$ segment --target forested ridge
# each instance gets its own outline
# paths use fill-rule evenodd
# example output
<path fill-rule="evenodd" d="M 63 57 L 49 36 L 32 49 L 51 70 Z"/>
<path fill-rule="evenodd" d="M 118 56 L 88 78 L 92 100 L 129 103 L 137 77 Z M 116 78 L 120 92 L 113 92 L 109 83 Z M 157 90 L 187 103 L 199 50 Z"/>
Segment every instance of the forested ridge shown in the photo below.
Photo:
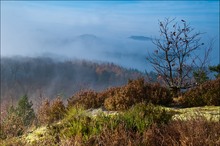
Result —
<path fill-rule="evenodd" d="M 30 97 L 35 98 L 40 95 L 48 97 L 53 98 L 59 95 L 63 96 L 64 98 L 68 98 L 76 92 L 83 89 L 91 89 L 99 91 L 113 86 L 120 86 L 127 83 L 127 79 L 134 79 L 138 77 L 143 76 L 143 73 L 133 69 L 126 69 L 122 67 L 115 65 L 111 63 L 96 63 L 88 61 L 80 60 L 75 60 L 57 61 L 53 59 L 46 57 L 38 57 L 34 58 L 30 57 L 1 57 L 1 98 L 17 98 L 26 94 Z"/>

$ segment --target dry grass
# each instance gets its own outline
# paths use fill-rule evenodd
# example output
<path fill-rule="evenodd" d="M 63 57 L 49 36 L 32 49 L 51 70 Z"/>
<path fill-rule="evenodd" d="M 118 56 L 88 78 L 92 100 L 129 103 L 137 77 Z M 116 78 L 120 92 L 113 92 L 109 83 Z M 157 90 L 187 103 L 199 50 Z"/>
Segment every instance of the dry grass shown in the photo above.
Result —
<path fill-rule="evenodd" d="M 152 146 L 162 145 L 165 146 L 200 146 L 204 145 L 209 146 L 215 146 L 220 145 L 220 126 L 219 122 L 209 121 L 203 118 L 195 118 L 197 119 L 192 119 L 187 121 L 177 120 L 171 122 L 167 125 L 161 126 L 163 127 L 159 127 L 156 125 L 152 126 L 147 132 L 146 134 L 148 138 L 148 144 Z"/>

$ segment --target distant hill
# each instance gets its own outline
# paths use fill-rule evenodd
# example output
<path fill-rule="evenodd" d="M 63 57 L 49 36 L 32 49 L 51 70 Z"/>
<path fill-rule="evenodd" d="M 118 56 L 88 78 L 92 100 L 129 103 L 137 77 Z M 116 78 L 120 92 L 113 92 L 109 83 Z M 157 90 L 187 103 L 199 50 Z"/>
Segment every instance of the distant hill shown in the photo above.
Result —
<path fill-rule="evenodd" d="M 87 40 L 92 39 L 97 39 L 99 38 L 95 35 L 91 34 L 83 34 L 78 36 L 75 38 Z"/>
<path fill-rule="evenodd" d="M 152 38 L 143 36 L 130 36 L 129 38 L 134 40 L 143 41 L 148 41 L 152 40 Z"/>
<path fill-rule="evenodd" d="M 41 95 L 48 97 L 53 98 L 58 95 L 61 95 L 68 98 L 76 92 L 83 89 L 87 89 L 102 90 L 109 87 L 115 86 L 119 86 L 127 83 L 128 79 L 134 79 L 144 75 L 142 73 L 136 70 L 128 69 L 115 65 L 111 63 L 96 63 L 88 61 L 82 60 L 57 61 L 50 58 L 44 57 L 33 58 L 27 57 L 16 57 L 10 58 L 3 57 L 1 60 L 1 97 L 6 98 L 10 97 L 17 98 L 27 93 L 31 97 L 37 97 Z"/>
<path fill-rule="evenodd" d="M 62 56 L 65 58 L 76 58 L 90 60 L 98 60 L 108 62 L 112 62 L 119 65 L 130 68 L 135 68 L 139 70 L 144 71 L 149 68 L 146 68 L 146 55 L 148 51 L 151 52 L 154 47 L 150 41 L 145 41 L 150 38 L 142 36 L 132 36 L 129 38 L 126 36 L 110 36 L 104 37 L 100 35 L 93 33 L 84 33 L 80 34 L 74 34 L 68 35 L 64 37 L 48 37 L 42 40 L 42 45 L 38 48 L 45 48 L 37 50 L 38 56 L 41 56 L 47 54 L 53 54 L 57 56 Z M 32 55 L 31 53 L 26 56 Z M 24 55 L 23 53 L 19 55 Z"/>
<path fill-rule="evenodd" d="M 90 42 L 100 43 L 101 40 L 102 39 L 97 36 L 92 34 L 83 34 L 81 35 L 75 36 L 73 40 L 77 42 L 81 42 L 85 43 Z"/>

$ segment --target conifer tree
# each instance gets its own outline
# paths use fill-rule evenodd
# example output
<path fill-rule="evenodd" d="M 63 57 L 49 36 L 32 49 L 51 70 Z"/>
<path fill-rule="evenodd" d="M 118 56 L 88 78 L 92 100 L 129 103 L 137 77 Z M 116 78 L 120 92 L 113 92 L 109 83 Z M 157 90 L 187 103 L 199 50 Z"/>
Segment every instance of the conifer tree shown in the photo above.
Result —
<path fill-rule="evenodd" d="M 16 109 L 17 115 L 20 117 L 22 117 L 25 127 L 26 126 L 30 125 L 33 121 L 35 117 L 34 109 L 32 108 L 33 104 L 31 101 L 29 103 L 28 97 L 29 96 L 25 95 L 23 96 L 19 99 L 17 108 Z"/>

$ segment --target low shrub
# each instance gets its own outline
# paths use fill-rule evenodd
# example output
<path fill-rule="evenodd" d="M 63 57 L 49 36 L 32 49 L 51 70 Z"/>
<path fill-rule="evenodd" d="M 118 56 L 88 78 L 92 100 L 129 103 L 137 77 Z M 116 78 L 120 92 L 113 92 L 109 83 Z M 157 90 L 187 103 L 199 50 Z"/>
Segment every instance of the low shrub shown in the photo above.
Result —
<path fill-rule="evenodd" d="M 110 88 L 104 91 L 100 92 L 96 92 L 92 90 L 89 90 L 81 91 L 75 94 L 75 95 L 68 99 L 68 107 L 75 106 L 82 106 L 86 109 L 103 107 L 103 106 L 108 110 L 124 110 L 128 109 L 133 105 L 143 102 L 156 104 L 163 105 L 167 105 L 171 103 L 172 102 L 172 98 L 170 92 L 167 88 L 163 87 L 162 87 L 158 84 L 147 84 L 143 78 L 138 78 L 140 79 L 133 80 L 129 80 L 128 84 L 121 87 L 118 87 Z"/>
<path fill-rule="evenodd" d="M 94 108 L 100 107 L 102 105 L 103 101 L 101 98 L 98 98 L 98 93 L 92 90 L 83 90 L 85 91 L 81 91 L 75 94 L 75 95 L 68 99 L 68 108 L 72 106 L 83 106 L 85 109 Z"/>
<path fill-rule="evenodd" d="M 26 128 L 22 117 L 18 116 L 18 114 L 16 113 L 14 108 L 12 107 L 10 107 L 8 111 L 7 115 L 1 122 L 1 133 L 0 138 L 2 139 L 16 137 L 22 135 L 24 131 Z"/>
<path fill-rule="evenodd" d="M 147 97 L 146 101 L 149 102 L 154 103 L 152 104 L 164 105 L 168 105 L 173 102 L 172 97 L 170 90 L 165 87 L 160 86 L 162 85 L 156 84 L 146 84 L 146 91 Z"/>
<path fill-rule="evenodd" d="M 109 110 L 125 110 L 129 108 L 133 105 L 137 103 L 139 103 L 143 101 L 146 95 L 145 92 L 145 84 L 143 79 L 140 79 L 136 80 L 130 80 L 128 84 L 120 88 L 120 90 L 114 93 L 115 94 L 107 98 L 106 99 L 104 103 L 105 108 Z"/>
<path fill-rule="evenodd" d="M 110 97 L 114 95 L 120 88 L 116 87 L 113 87 L 101 92 L 96 92 L 92 90 L 84 90 L 77 93 L 75 95 L 68 99 L 68 103 L 67 107 L 70 108 L 74 106 L 78 106 L 82 107 L 86 109 L 95 108 L 103 107 L 105 99 Z"/>
<path fill-rule="evenodd" d="M 18 137 L 11 137 L 13 138 L 8 138 L 7 140 L 3 140 L 1 141 L 0 139 L 0 142 L 1 146 L 26 146 L 26 145 L 25 141 Z"/>
<path fill-rule="evenodd" d="M 183 99 L 183 105 L 191 107 L 193 106 L 197 106 L 214 105 L 219 106 L 220 104 L 220 78 L 217 79 L 212 81 L 208 81 L 190 90 L 184 94 Z"/>
<path fill-rule="evenodd" d="M 38 124 L 42 125 L 47 124 L 51 122 L 50 117 L 50 102 L 47 98 L 46 100 L 42 101 L 42 103 L 38 108 L 37 114 Z"/>
<path fill-rule="evenodd" d="M 160 145 L 166 146 L 177 145 L 192 145 L 196 146 L 205 145 L 215 146 L 220 145 L 220 139 L 219 137 L 220 133 L 220 129 L 219 122 L 209 121 L 208 121 L 203 117 L 198 117 L 200 118 L 196 118 L 185 121 L 178 120 L 172 121 L 167 125 L 157 126 L 159 125 L 154 125 L 150 128 L 144 133 L 145 137 L 146 137 L 147 145 L 155 146 Z"/>
<path fill-rule="evenodd" d="M 60 97 L 58 97 L 55 99 L 50 103 L 50 101 L 48 100 L 43 101 L 41 106 L 38 109 L 37 115 L 38 123 L 41 125 L 46 124 L 50 124 L 56 121 L 63 119 L 66 111 L 66 109 L 64 105 L 62 99 L 61 101 Z"/>
<path fill-rule="evenodd" d="M 128 130 L 123 124 L 119 124 L 115 129 L 103 128 L 102 132 L 99 135 L 91 137 L 84 145 L 92 145 L 109 146 L 135 146 L 146 145 L 145 141 L 144 143 L 143 141 L 143 137 L 141 133 L 132 131 L 133 130 Z"/>
<path fill-rule="evenodd" d="M 124 121 L 126 127 L 135 131 L 143 132 L 145 130 L 150 126 L 155 123 L 160 125 L 161 124 L 166 124 L 171 120 L 172 116 L 173 115 L 169 113 L 160 107 L 159 106 L 155 106 L 152 104 L 144 105 L 146 104 L 140 103 L 142 104 L 138 104 L 131 108 L 126 112 L 123 114 L 122 118 Z"/>
<path fill-rule="evenodd" d="M 172 98 L 170 92 L 167 88 L 163 87 L 162 87 L 158 84 L 149 84 L 145 82 L 143 78 L 140 78 L 140 79 L 128 81 L 130 82 L 126 85 L 122 87 L 111 96 L 105 99 L 104 105 L 106 109 L 111 110 L 125 110 L 130 108 L 131 106 L 141 102 L 157 104 L 162 105 L 168 105 L 172 102 Z"/>
<path fill-rule="evenodd" d="M 60 97 L 57 97 L 57 98 L 53 100 L 50 106 L 50 111 L 51 121 L 58 121 L 64 118 L 64 117 L 66 110 L 65 106 L 64 106 L 63 102 Z"/>

